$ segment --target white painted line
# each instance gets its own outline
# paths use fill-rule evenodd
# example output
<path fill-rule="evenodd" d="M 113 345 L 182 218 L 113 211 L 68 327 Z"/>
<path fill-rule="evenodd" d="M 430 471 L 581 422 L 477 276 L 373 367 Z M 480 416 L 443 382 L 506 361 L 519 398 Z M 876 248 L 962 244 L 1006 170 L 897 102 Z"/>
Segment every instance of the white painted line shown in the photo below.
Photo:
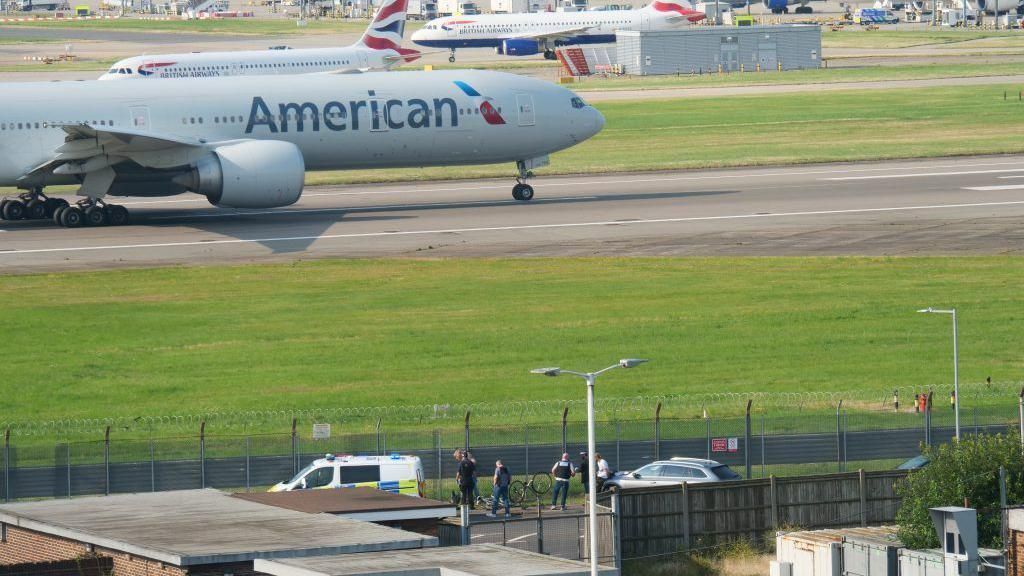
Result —
<path fill-rule="evenodd" d="M 1024 189 L 1024 185 L 995 185 L 991 186 L 966 187 L 962 189 L 968 190 L 975 191 L 990 191 L 1013 190 L 1017 190 Z"/>
<path fill-rule="evenodd" d="M 510 543 L 511 543 L 515 542 L 536 536 L 537 534 L 536 532 L 513 538 L 509 539 L 505 542 Z"/>
<path fill-rule="evenodd" d="M 959 171 L 951 172 L 936 172 L 924 173 L 902 174 L 861 176 L 823 178 L 820 180 L 837 181 L 862 180 L 899 178 L 928 177 L 961 175 L 984 174 L 1010 172 L 1024 172 L 1024 169 L 1000 169 L 996 170 Z"/>
<path fill-rule="evenodd" d="M 920 166 L 893 166 L 871 168 L 816 170 L 797 170 L 789 171 L 729 173 L 722 174 L 623 178 L 617 178 L 605 180 L 585 179 L 543 181 L 540 188 L 578 186 L 609 185 L 660 182 L 749 179 L 753 178 L 860 173 L 920 169 Z M 455 192 L 495 190 L 503 190 L 510 187 L 506 183 L 498 184 L 436 187 L 432 188 L 415 188 L 416 184 L 411 182 L 403 182 L 395 185 L 408 187 L 403 189 L 320 192 L 303 193 L 302 198 L 320 197 Z M 126 206 L 207 202 L 206 197 L 192 197 L 183 199 L 147 200 L 120 202 Z M 1009 162 L 989 162 L 961 164 L 937 165 L 929 166 L 929 169 L 962 168 L 993 166 L 1020 166 L 1020 160 Z M 903 177 L 902 175 L 881 175 L 876 178 Z M 313 190 L 331 185 L 319 185 L 308 187 Z M 1006 172 L 1014 170 L 995 170 L 991 172 Z M 845 178 L 826 178 L 826 180 L 841 180 Z M 966 174 L 983 172 L 963 172 Z"/>
<path fill-rule="evenodd" d="M 1024 200 L 997 202 L 912 206 L 795 212 L 750 214 L 620 221 L 604 221 L 546 224 L 424 230 L 375 232 L 305 236 L 241 239 L 201 240 L 197 241 L 95 246 L 83 246 L 0 251 L 0 256 L 27 254 L 161 248 L 283 242 L 319 240 L 369 238 L 395 236 L 417 236 L 424 235 L 511 231 L 608 226 L 633 226 L 647 224 L 656 224 L 770 218 L 877 213 L 907 211 L 1024 205 Z"/>
<path fill-rule="evenodd" d="M 1015 179 L 1024 178 L 1024 175 L 1009 175 L 1007 176 L 1001 176 L 998 178 L 1003 179 Z"/>
<path fill-rule="evenodd" d="M 526 204 L 517 200 L 480 200 L 476 201 L 437 203 L 403 204 L 364 207 L 307 209 L 282 209 L 262 211 L 228 212 L 219 212 L 192 214 L 181 214 L 148 218 L 152 220 L 176 220 L 196 218 L 219 218 L 249 216 L 274 215 L 280 216 L 294 214 L 349 212 L 366 212 L 396 209 L 421 208 L 436 208 L 457 207 L 479 205 L 516 204 Z M 596 196 L 574 196 L 570 197 L 547 198 L 531 201 L 530 204 L 539 204 L 570 200 L 591 200 L 600 198 Z"/>

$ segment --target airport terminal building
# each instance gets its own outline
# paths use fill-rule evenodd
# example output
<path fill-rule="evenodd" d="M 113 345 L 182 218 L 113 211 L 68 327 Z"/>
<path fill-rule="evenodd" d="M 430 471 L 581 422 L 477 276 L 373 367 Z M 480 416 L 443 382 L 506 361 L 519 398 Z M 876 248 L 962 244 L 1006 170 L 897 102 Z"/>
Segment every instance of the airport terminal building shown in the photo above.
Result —
<path fill-rule="evenodd" d="M 617 31 L 616 36 L 616 61 L 624 74 L 636 75 L 701 74 L 723 72 L 747 72 L 820 68 L 821 56 L 821 28 L 816 25 L 767 25 L 732 27 L 691 27 L 679 30 L 651 31 Z"/>

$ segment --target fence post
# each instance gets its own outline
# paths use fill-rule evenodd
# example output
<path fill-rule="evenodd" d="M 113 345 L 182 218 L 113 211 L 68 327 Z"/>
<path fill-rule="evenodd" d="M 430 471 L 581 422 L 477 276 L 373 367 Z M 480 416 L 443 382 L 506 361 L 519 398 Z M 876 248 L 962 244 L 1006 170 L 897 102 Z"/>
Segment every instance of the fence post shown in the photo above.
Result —
<path fill-rule="evenodd" d="M 927 416 L 927 430 L 926 441 L 928 446 L 931 446 L 933 441 L 932 435 L 933 431 L 932 422 L 933 424 L 933 391 L 929 390 L 927 398 L 926 414 Z"/>
<path fill-rule="evenodd" d="M 612 538 L 613 554 L 615 566 L 621 575 L 622 563 L 621 526 L 620 522 L 621 506 L 621 494 L 617 491 L 611 493 L 612 523 Z"/>
<path fill-rule="evenodd" d="M 770 481 L 769 486 L 770 498 L 771 514 L 771 518 L 773 529 L 777 530 L 779 526 L 778 509 L 777 487 L 775 475 L 768 476 Z"/>
<path fill-rule="evenodd" d="M 67 497 L 70 499 L 72 496 L 72 480 L 71 457 L 71 443 L 69 440 L 66 445 L 67 446 L 66 455 L 67 484 Z"/>
<path fill-rule="evenodd" d="M 376 424 L 376 453 L 378 456 L 382 455 L 381 446 L 381 418 L 378 418 Z"/>
<path fill-rule="evenodd" d="M 840 399 L 837 405 L 836 412 L 836 438 L 837 460 L 837 472 L 842 472 L 842 455 L 841 432 L 841 412 L 843 399 Z"/>
<path fill-rule="evenodd" d="M 435 497 L 440 500 L 442 499 L 442 485 L 443 479 L 442 470 L 443 466 L 441 448 L 440 431 L 435 429 L 434 432 L 435 445 L 437 453 L 437 481 L 435 493 Z"/>
<path fill-rule="evenodd" d="M 844 410 L 842 418 L 843 428 L 843 443 L 842 447 L 843 451 L 843 471 L 845 472 L 847 468 L 848 461 L 847 440 L 848 436 L 848 432 L 847 411 Z"/>
<path fill-rule="evenodd" d="M 10 428 L 7 428 L 3 434 L 3 502 L 10 502 Z M 1020 395 L 1024 395 L 1023 391 Z"/>
<path fill-rule="evenodd" d="M 105 480 L 105 495 L 110 495 L 110 461 L 109 457 L 110 441 L 110 426 L 108 425 L 105 430 L 104 445 L 104 458 Z"/>
<path fill-rule="evenodd" d="M 1022 387 L 1019 398 L 1018 408 L 1019 424 L 1021 447 L 1022 455 L 1024 455 L 1024 387 Z M 6 433 L 9 439 L 9 429 Z M 5 445 L 5 454 L 6 452 L 6 443 Z"/>
<path fill-rule="evenodd" d="M 470 450 L 470 420 L 471 412 L 467 411 L 465 416 L 464 433 L 464 450 L 469 453 Z"/>
<path fill-rule="evenodd" d="M 293 417 L 291 429 L 291 447 L 293 466 L 293 474 L 297 474 L 299 469 L 298 464 L 299 455 L 298 457 L 297 421 L 297 417 Z"/>
<path fill-rule="evenodd" d="M 200 462 L 201 484 L 201 488 L 206 488 L 205 475 L 205 420 L 201 422 L 200 433 Z"/>
<path fill-rule="evenodd" d="M 761 421 L 761 477 L 764 478 L 766 470 L 766 460 L 765 437 L 765 416 L 766 415 L 762 414 Z"/>
<path fill-rule="evenodd" d="M 865 472 L 862 468 L 858 470 L 859 491 L 860 509 L 860 525 L 865 528 L 868 524 L 867 511 L 866 477 Z"/>
<path fill-rule="evenodd" d="M 746 476 L 747 480 L 751 478 L 750 441 L 751 439 L 751 422 L 750 413 L 752 404 L 752 400 L 748 399 L 745 414 L 745 432 L 744 457 Z"/>
<path fill-rule="evenodd" d="M 616 448 L 616 454 L 615 459 L 614 470 L 617 470 L 621 468 L 621 426 L 620 422 L 617 418 L 615 424 Z"/>
<path fill-rule="evenodd" d="M 250 475 L 251 467 L 250 469 L 251 439 L 249 436 L 246 436 L 245 441 L 245 481 L 246 493 L 250 492 Z"/>
<path fill-rule="evenodd" d="M 660 412 L 662 408 L 662 403 L 659 401 L 656 407 L 655 418 L 655 460 L 661 460 L 660 443 Z"/>
<path fill-rule="evenodd" d="M 705 411 L 704 417 L 706 432 L 706 459 L 711 460 L 711 420 Z"/>
<path fill-rule="evenodd" d="M 150 452 L 151 476 L 151 491 L 154 492 L 156 491 L 155 484 L 155 452 L 154 443 L 152 438 L 150 438 L 149 443 Z"/>
<path fill-rule="evenodd" d="M 562 418 L 561 423 L 561 443 L 562 453 L 567 453 L 567 416 L 569 409 L 568 405 L 566 405 L 563 410 Z"/>
<path fill-rule="evenodd" d="M 977 414 L 977 406 L 974 406 L 972 412 L 973 410 L 973 416 L 975 432 L 975 436 L 979 435 L 979 430 Z"/>
<path fill-rule="evenodd" d="M 529 424 L 524 424 L 524 454 L 525 458 L 524 467 L 524 473 L 528 474 L 530 469 L 529 464 Z M 563 452 L 565 451 L 563 446 Z"/>
<path fill-rule="evenodd" d="M 690 492 L 688 487 L 689 483 L 683 483 L 682 488 L 683 496 L 682 494 L 683 538 L 684 542 L 683 547 L 684 552 L 689 550 L 691 546 L 690 531 L 691 526 L 690 517 Z"/>
<path fill-rule="evenodd" d="M 1008 549 L 1007 536 L 1007 502 L 1006 479 L 1006 470 L 1004 466 L 999 466 L 999 486 L 1000 508 L 1000 534 L 1002 542 L 1002 548 L 1004 560 L 1004 566 L 1007 566 L 1006 559 L 1006 554 Z"/>

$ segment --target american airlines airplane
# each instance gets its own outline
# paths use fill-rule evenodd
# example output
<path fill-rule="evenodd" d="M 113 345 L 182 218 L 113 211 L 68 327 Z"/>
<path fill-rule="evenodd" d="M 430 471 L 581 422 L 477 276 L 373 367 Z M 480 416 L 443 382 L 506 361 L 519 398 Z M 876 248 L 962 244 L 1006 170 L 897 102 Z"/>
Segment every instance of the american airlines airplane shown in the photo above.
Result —
<path fill-rule="evenodd" d="M 0 84 L 0 187 L 18 187 L 26 192 L 0 202 L 0 215 L 8 220 L 51 218 L 64 227 L 126 225 L 130 217 L 126 208 L 105 202 L 111 196 L 161 197 L 191 192 L 203 195 L 215 206 L 238 208 L 270 208 L 292 205 L 302 194 L 305 171 L 458 165 L 515 162 L 518 173 L 512 197 L 525 201 L 533 198 L 533 188 L 525 182 L 533 169 L 545 165 L 549 154 L 576 145 L 601 131 L 605 118 L 571 91 L 545 81 L 492 71 L 438 71 L 296 75 L 287 80 L 261 77 L 209 79 L 199 82 L 157 80 L 135 84 L 130 92 L 110 81 Z M 43 195 L 46 185 L 80 184 L 76 204 Z"/>
<path fill-rule="evenodd" d="M 236 76 L 297 74 L 333 71 L 337 72 L 387 69 L 402 62 L 410 62 L 420 57 L 419 51 L 401 47 L 406 17 L 407 0 L 387 0 L 382 5 L 360 40 L 349 46 L 337 48 L 307 49 L 283 49 L 150 55 L 129 58 L 116 62 L 99 80 L 185 78 L 202 78 Z"/>
<path fill-rule="evenodd" d="M 686 26 L 705 18 L 705 13 L 694 10 L 688 0 L 654 0 L 650 5 L 638 10 L 524 13 L 445 17 L 432 20 L 411 36 L 415 44 L 430 47 L 451 49 L 449 61 L 454 63 L 456 48 L 481 47 L 494 47 L 501 55 L 524 56 L 542 53 L 546 59 L 555 59 L 554 48 L 562 45 L 611 43 L 615 41 L 615 30 L 663 30 Z"/>

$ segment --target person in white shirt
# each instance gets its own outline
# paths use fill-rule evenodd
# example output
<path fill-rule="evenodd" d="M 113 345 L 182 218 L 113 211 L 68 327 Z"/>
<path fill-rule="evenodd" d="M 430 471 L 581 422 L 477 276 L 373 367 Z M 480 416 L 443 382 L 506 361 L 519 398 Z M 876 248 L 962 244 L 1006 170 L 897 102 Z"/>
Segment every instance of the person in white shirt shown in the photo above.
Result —
<path fill-rule="evenodd" d="M 605 481 L 609 479 L 611 472 L 607 461 L 602 456 L 600 453 L 596 453 L 595 458 L 597 469 L 596 475 L 597 489 L 598 492 L 602 492 Z"/>

